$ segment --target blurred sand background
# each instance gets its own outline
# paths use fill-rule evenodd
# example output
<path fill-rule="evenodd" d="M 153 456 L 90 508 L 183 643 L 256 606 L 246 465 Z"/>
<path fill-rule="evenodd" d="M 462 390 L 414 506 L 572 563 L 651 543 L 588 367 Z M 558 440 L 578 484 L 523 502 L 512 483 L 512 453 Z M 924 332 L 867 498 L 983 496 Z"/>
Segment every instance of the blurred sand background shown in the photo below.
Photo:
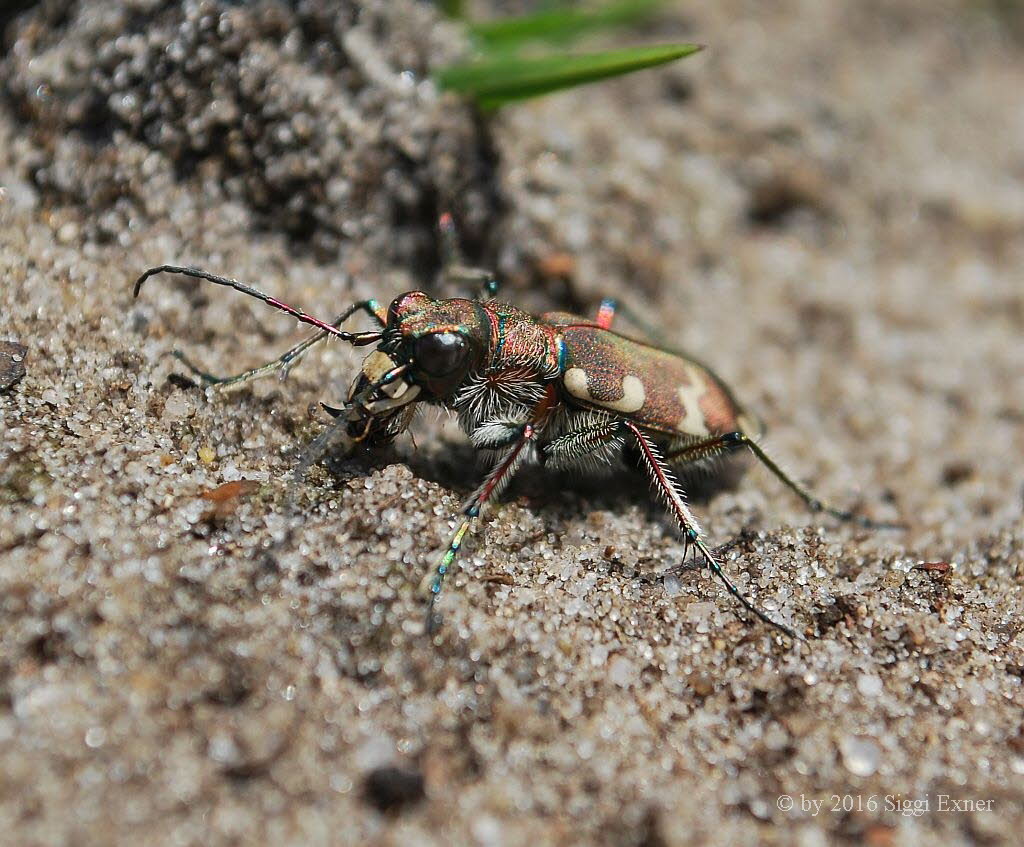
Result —
<path fill-rule="evenodd" d="M 679 4 L 634 40 L 696 40 L 710 48 L 672 67 L 510 108 L 486 123 L 424 80 L 464 48 L 459 32 L 413 0 L 298 4 L 81 0 L 32 4 L 20 17 L 8 10 L 0 82 L 0 339 L 26 346 L 25 376 L 0 394 L 0 838 L 8 844 L 888 844 L 1017 844 L 1024 822 L 1022 591 L 1024 486 L 1024 9 L 1010 0 L 724 2 Z M 823 496 L 877 518 L 905 520 L 908 531 L 872 533 L 812 517 L 760 468 L 734 486 L 706 488 L 694 506 L 736 581 L 763 606 L 812 638 L 795 648 L 741 615 L 719 586 L 696 568 L 678 570 L 683 547 L 641 484 L 575 486 L 528 474 L 479 532 L 442 602 L 446 625 L 432 643 L 422 634 L 424 576 L 450 531 L 450 516 L 477 479 L 470 451 L 453 425 L 426 414 L 392 452 L 318 466 L 300 493 L 300 516 L 288 515 L 285 486 L 299 454 L 325 423 L 315 403 L 341 401 L 359 356 L 335 344 L 312 355 L 286 380 L 209 398 L 166 353 L 180 347 L 214 372 L 231 373 L 267 360 L 303 336 L 292 321 L 240 296 L 183 280 L 157 279 L 133 303 L 129 283 L 147 266 L 173 260 L 232 275 L 328 318 L 353 299 L 433 285 L 438 267 L 436 215 L 453 210 L 473 260 L 499 268 L 511 301 L 592 310 L 605 293 L 623 298 L 674 342 L 712 364 L 769 424 L 768 446 Z M 242 495 L 217 502 L 199 496 L 237 479 Z M 940 797 L 986 804 L 976 812 L 939 811 Z M 928 811 L 910 816 L 890 807 L 927 799 Z M 825 802 L 817 816 L 799 805 L 801 797 Z M 18 365 L 0 349 L 0 376 Z"/>

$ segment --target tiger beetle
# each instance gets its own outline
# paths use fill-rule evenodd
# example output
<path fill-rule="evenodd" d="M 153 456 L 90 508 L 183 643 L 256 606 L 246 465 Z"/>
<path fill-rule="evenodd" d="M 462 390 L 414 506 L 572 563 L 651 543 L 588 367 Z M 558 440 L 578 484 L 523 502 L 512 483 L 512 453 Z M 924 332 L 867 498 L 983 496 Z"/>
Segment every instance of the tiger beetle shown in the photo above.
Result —
<path fill-rule="evenodd" d="M 438 300 L 419 290 L 399 295 L 386 309 L 373 298 L 355 303 L 327 323 L 238 281 L 190 267 L 163 265 L 147 270 L 133 285 L 136 298 L 145 280 L 159 273 L 180 274 L 231 288 L 262 301 L 319 330 L 274 361 L 229 378 L 217 378 L 199 369 L 180 353 L 175 355 L 208 385 L 227 387 L 288 370 L 315 344 L 331 336 L 357 347 L 377 345 L 364 361 L 342 408 L 323 407 L 336 419 L 313 444 L 300 463 L 299 476 L 322 455 L 335 434 L 343 431 L 350 441 L 373 447 L 388 445 L 409 427 L 416 404 L 426 403 L 452 410 L 473 446 L 490 458 L 491 470 L 461 508 L 458 524 L 431 580 L 427 619 L 428 633 L 436 626 L 434 607 L 469 529 L 526 463 L 538 463 L 549 468 L 599 473 L 620 465 L 639 465 L 682 533 L 687 554 L 692 546 L 729 593 L 750 613 L 791 638 L 800 636 L 753 605 L 727 576 L 687 504 L 674 470 L 704 465 L 731 452 L 747 450 L 812 510 L 869 527 L 890 527 L 826 504 L 786 473 L 758 442 L 763 430 L 758 418 L 744 409 L 724 382 L 704 365 L 686 355 L 620 334 L 611 328 L 617 303 L 605 298 L 593 320 L 558 310 L 535 316 L 493 298 L 499 287 L 492 273 L 459 264 L 450 215 L 440 220 L 449 280 L 479 285 L 476 297 Z M 339 327 L 356 312 L 364 312 L 377 326 L 371 331 L 349 332 Z"/>

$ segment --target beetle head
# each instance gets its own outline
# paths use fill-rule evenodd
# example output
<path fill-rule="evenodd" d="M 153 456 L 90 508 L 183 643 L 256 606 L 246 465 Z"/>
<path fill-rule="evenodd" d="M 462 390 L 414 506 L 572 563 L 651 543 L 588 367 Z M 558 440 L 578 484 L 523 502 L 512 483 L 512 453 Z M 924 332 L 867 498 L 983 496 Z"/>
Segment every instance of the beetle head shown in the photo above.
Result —
<path fill-rule="evenodd" d="M 390 305 L 382 339 L 376 350 L 366 357 L 348 395 L 348 434 L 375 446 L 389 443 L 408 426 L 412 416 L 412 403 L 424 400 L 442 402 L 451 397 L 469 373 L 481 365 L 486 354 L 490 335 L 490 322 L 477 304 L 467 299 L 434 300 L 423 292 L 415 291 L 398 296 Z"/>

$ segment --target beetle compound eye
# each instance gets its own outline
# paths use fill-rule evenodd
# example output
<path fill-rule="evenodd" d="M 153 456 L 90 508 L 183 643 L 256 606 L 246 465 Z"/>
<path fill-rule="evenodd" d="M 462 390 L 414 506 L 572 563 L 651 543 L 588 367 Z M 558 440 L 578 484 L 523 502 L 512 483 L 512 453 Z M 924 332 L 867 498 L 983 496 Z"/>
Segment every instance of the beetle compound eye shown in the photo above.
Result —
<path fill-rule="evenodd" d="M 423 371 L 432 376 L 446 376 L 456 371 L 464 364 L 469 351 L 466 339 L 460 334 L 452 332 L 439 332 L 426 335 L 418 339 L 415 346 L 415 358 L 417 366 Z"/>

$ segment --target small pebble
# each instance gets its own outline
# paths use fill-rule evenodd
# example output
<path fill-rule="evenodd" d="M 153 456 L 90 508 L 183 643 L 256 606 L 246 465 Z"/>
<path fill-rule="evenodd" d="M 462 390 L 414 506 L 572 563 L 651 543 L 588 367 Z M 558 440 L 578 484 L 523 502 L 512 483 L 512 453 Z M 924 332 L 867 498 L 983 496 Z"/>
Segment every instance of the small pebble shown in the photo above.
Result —
<path fill-rule="evenodd" d="M 28 351 L 27 347 L 12 341 L 0 341 L 0 392 L 6 392 L 25 376 L 26 372 L 25 361 Z"/>
<path fill-rule="evenodd" d="M 865 777 L 870 776 L 877 771 L 880 761 L 880 752 L 876 743 L 872 739 L 861 737 L 847 737 L 841 744 L 841 750 L 846 768 L 854 775 Z"/>
<path fill-rule="evenodd" d="M 866 697 L 876 697 L 882 692 L 883 688 L 882 681 L 878 676 L 870 674 L 861 674 L 857 680 L 857 687 L 859 692 Z"/>

